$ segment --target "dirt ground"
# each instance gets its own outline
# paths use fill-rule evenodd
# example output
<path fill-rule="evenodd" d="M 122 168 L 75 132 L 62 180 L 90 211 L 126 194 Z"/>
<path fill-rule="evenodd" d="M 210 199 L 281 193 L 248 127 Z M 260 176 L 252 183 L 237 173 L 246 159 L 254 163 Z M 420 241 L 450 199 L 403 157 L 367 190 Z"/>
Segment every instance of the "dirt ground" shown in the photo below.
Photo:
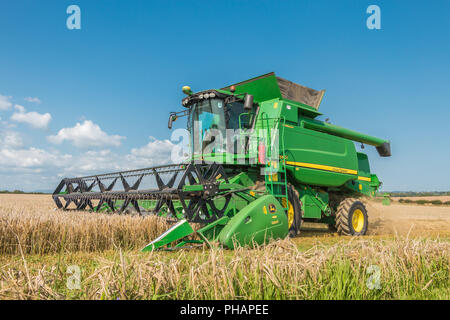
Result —
<path fill-rule="evenodd" d="M 450 236 L 450 207 L 446 206 L 418 205 L 416 204 L 401 204 L 393 202 L 387 207 L 380 202 L 370 201 L 365 201 L 369 217 L 369 224 L 368 235 L 379 236 L 408 236 Z M 303 228 L 302 237 L 317 236 L 321 234 L 328 234 L 326 226 L 309 223 L 304 223 Z"/>
<path fill-rule="evenodd" d="M 389 206 L 385 206 L 378 202 L 371 202 L 367 204 L 369 212 L 370 234 L 399 234 L 403 235 L 408 233 L 416 235 L 441 234 L 450 234 L 450 207 L 440 206 L 419 205 L 407 204 L 401 204 L 393 203 Z"/>
<path fill-rule="evenodd" d="M 399 201 L 401 199 L 407 200 L 406 199 L 415 201 L 420 200 L 426 200 L 430 201 L 435 200 L 439 200 L 443 202 L 450 201 L 450 196 L 416 196 L 412 197 L 391 197 L 391 200 L 395 201 Z"/>

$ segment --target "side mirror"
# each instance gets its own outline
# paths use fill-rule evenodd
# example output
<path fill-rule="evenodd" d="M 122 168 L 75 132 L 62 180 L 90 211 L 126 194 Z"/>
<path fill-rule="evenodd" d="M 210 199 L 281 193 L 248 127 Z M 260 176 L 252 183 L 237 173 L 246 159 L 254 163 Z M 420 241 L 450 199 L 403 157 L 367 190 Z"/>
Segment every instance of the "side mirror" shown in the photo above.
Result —
<path fill-rule="evenodd" d="M 172 129 L 172 123 L 177 120 L 177 116 L 173 114 L 170 114 L 168 124 L 168 128 L 171 129 Z"/>
<path fill-rule="evenodd" d="M 244 110 L 248 110 L 248 111 L 252 109 L 253 107 L 253 95 L 249 94 L 246 94 L 245 98 L 244 99 Z"/>

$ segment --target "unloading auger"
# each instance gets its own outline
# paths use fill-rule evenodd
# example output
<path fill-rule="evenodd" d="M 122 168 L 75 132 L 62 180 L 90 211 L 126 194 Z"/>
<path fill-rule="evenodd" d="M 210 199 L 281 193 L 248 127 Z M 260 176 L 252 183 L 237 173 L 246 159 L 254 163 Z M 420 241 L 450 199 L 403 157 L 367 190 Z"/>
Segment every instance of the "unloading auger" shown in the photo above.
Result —
<path fill-rule="evenodd" d="M 376 175 L 371 173 L 367 155 L 356 151 L 354 141 L 374 146 L 382 157 L 391 155 L 389 141 L 353 131 L 314 119 L 321 114 L 318 110 L 324 93 L 294 83 L 269 73 L 231 86 L 194 93 L 186 86 L 182 91 L 188 96 L 182 100 L 185 111 L 171 113 L 169 117 L 169 129 L 180 116 L 188 116 L 187 127 L 190 133 L 191 159 L 185 163 L 76 178 L 64 178 L 53 193 L 53 198 L 58 208 L 117 213 L 155 214 L 175 223 L 172 227 L 145 247 L 144 251 L 165 247 L 178 248 L 191 243 L 218 243 L 227 248 L 264 243 L 270 240 L 298 235 L 302 221 L 325 223 L 332 229 L 343 235 L 364 235 L 368 228 L 368 213 L 361 197 L 373 197 L 381 184 Z M 195 233 L 190 223 L 198 223 L 202 226 L 195 232 L 200 236 L 196 241 L 189 236 Z"/>

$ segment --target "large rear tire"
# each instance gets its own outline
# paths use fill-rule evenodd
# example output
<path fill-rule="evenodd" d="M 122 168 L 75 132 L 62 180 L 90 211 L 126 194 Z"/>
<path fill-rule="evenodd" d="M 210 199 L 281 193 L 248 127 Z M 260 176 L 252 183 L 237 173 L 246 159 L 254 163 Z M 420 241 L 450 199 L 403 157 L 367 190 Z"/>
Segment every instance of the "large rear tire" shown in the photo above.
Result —
<path fill-rule="evenodd" d="M 368 228 L 368 215 L 367 210 L 363 203 L 359 200 L 354 198 L 347 198 L 342 201 L 339 205 L 336 214 L 336 226 L 337 232 L 341 235 L 348 235 L 355 236 L 366 235 Z"/>
<path fill-rule="evenodd" d="M 288 184 L 287 193 L 288 191 L 288 211 L 287 213 L 288 217 L 289 237 L 294 237 L 299 234 L 302 221 L 302 213 L 298 191 L 290 184 Z M 285 201 L 281 204 L 286 207 Z"/>

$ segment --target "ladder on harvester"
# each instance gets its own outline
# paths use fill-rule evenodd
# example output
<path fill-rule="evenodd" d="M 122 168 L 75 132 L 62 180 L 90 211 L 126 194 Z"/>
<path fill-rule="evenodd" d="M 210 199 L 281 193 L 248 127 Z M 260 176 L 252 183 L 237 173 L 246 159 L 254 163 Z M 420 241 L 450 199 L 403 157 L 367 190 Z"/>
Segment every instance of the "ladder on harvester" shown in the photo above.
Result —
<path fill-rule="evenodd" d="M 272 126 L 272 129 L 279 129 L 278 133 L 279 137 L 278 141 L 279 145 L 279 152 L 273 156 L 277 157 L 274 159 L 272 154 L 273 144 L 273 133 L 269 124 L 269 118 L 263 116 L 263 120 L 265 120 L 267 125 L 267 142 L 266 158 L 268 160 L 264 169 L 266 190 L 274 196 L 282 205 L 287 212 L 288 208 L 288 191 L 286 166 L 285 165 L 286 154 L 284 142 L 284 130 L 285 118 L 276 118 Z"/>

